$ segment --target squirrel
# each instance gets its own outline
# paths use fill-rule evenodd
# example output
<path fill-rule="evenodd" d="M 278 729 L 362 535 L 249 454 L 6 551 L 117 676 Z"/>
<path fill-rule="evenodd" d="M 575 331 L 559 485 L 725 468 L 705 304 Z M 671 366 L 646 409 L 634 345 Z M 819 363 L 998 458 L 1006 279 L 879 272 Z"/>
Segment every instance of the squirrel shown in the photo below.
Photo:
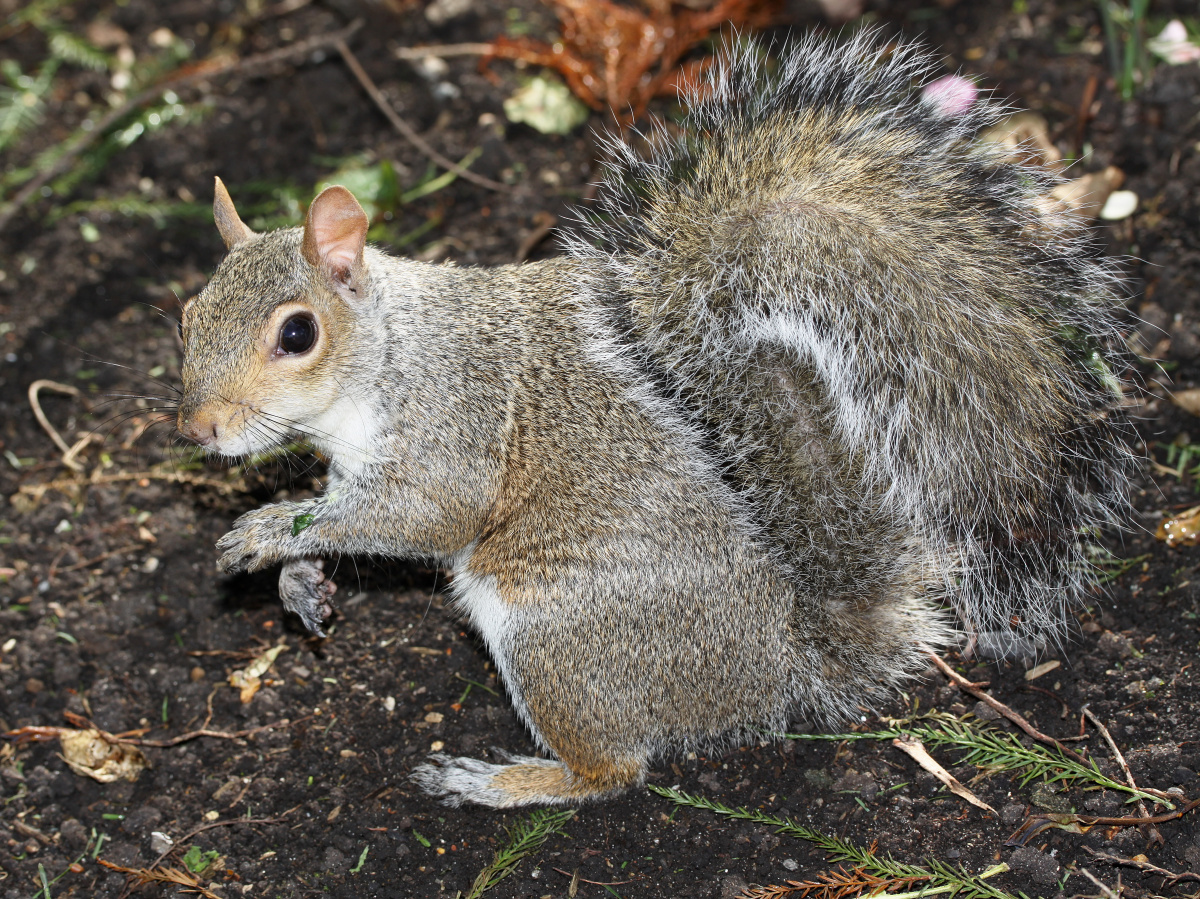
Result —
<path fill-rule="evenodd" d="M 214 455 L 242 458 L 305 437 L 329 462 L 324 495 L 247 512 L 218 543 L 223 571 L 255 571 L 281 562 L 280 597 L 318 635 L 335 591 L 321 560 L 347 553 L 433 560 L 451 573 L 452 608 L 478 632 L 522 720 L 546 757 L 500 755 L 499 764 L 436 753 L 413 771 L 415 782 L 442 801 L 505 807 L 603 798 L 640 783 L 658 756 L 779 732 L 801 715 L 831 727 L 926 668 L 927 653 L 969 633 L 1003 646 L 1062 638 L 1069 606 L 1090 586 L 1085 540 L 1123 515 L 1130 459 L 1118 401 L 1120 275 L 1071 229 L 1054 227 L 1039 203 L 1055 176 L 1008 161 L 976 138 L 1004 110 L 986 98 L 951 115 L 920 94 L 937 64 L 919 47 L 862 34 L 845 42 L 807 37 L 767 68 L 753 49 L 732 50 L 705 75 L 678 134 L 660 126 L 641 152 L 613 138 L 597 205 L 585 211 L 561 258 L 480 269 L 399 259 L 367 244 L 368 218 L 349 190 L 334 185 L 316 196 L 301 227 L 256 234 L 244 224 L 218 178 L 213 217 L 229 252 L 206 287 L 184 305 L 180 433 Z"/>

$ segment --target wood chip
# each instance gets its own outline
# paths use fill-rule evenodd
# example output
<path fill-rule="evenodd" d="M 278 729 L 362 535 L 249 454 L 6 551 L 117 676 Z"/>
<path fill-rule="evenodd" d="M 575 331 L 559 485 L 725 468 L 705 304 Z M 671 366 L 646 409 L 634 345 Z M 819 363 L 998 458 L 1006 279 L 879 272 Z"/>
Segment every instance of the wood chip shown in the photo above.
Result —
<path fill-rule="evenodd" d="M 1030 669 L 1025 672 L 1024 677 L 1025 681 L 1032 681 L 1060 667 L 1061 663 L 1059 660 L 1049 660 Z"/>

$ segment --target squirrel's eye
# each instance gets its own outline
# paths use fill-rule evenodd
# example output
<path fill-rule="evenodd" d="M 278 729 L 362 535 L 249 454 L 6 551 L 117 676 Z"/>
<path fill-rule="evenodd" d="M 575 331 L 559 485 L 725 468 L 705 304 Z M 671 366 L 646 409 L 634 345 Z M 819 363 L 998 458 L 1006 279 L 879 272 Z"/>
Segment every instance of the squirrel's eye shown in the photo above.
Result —
<path fill-rule="evenodd" d="M 298 315 L 290 318 L 285 322 L 281 330 L 279 340 L 279 348 L 286 354 L 297 354 L 305 352 L 311 348 L 315 342 L 317 333 L 316 324 L 313 319 L 305 315 Z"/>

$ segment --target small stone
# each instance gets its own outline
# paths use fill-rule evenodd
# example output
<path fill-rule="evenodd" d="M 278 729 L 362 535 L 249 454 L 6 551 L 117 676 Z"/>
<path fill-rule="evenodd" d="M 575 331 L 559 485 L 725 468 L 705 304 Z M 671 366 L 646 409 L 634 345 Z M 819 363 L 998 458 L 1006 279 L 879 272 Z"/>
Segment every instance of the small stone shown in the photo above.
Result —
<path fill-rule="evenodd" d="M 29 678 L 25 684 L 25 689 L 28 693 L 35 694 L 42 692 L 45 688 L 44 682 L 37 678 Z"/>
<path fill-rule="evenodd" d="M 972 709 L 972 713 L 976 718 L 986 721 L 993 721 L 998 720 L 1001 716 L 999 712 L 983 701 L 978 701 Z"/>
<path fill-rule="evenodd" d="M 781 861 L 781 865 L 786 871 L 793 872 L 799 869 L 799 864 L 794 859 L 786 858 Z"/>
<path fill-rule="evenodd" d="M 720 899 L 735 899 L 740 896 L 749 891 L 749 884 L 740 876 L 735 874 L 727 876 L 721 880 L 719 894 Z"/>
<path fill-rule="evenodd" d="M 244 786 L 243 779 L 239 777 L 233 777 L 229 779 L 212 794 L 212 798 L 214 802 L 222 803 L 231 800 L 241 792 Z"/>
<path fill-rule="evenodd" d="M 168 835 L 159 831 L 155 831 L 151 833 L 149 843 L 151 851 L 157 856 L 166 854 L 174 845 L 174 840 Z"/>
<path fill-rule="evenodd" d="M 153 806 L 146 805 L 140 807 L 129 813 L 121 823 L 120 827 L 124 832 L 133 836 L 141 836 L 150 832 L 162 819 L 162 812 Z"/>
<path fill-rule="evenodd" d="M 846 791 L 859 793 L 868 800 L 874 798 L 878 791 L 878 787 L 870 774 L 862 773 L 853 770 L 849 770 L 833 784 L 833 789 L 838 792 Z"/>
<path fill-rule="evenodd" d="M 1132 655 L 1133 648 L 1130 640 L 1124 636 L 1107 630 L 1100 636 L 1097 646 L 1100 651 L 1111 658 L 1118 659 L 1127 658 Z"/>
<path fill-rule="evenodd" d="M 1084 808 L 1087 813 L 1100 816 L 1116 816 L 1119 812 L 1121 803 L 1115 794 L 1109 791 L 1102 791 L 1088 796 L 1084 801 Z"/>
<path fill-rule="evenodd" d="M 1022 847 L 1014 852 L 1007 863 L 1014 872 L 1027 875 L 1035 882 L 1042 885 L 1056 884 L 1061 871 L 1061 866 L 1054 858 L 1032 847 Z"/>
<path fill-rule="evenodd" d="M 189 673 L 189 677 L 192 682 L 196 683 L 204 681 L 206 677 L 205 669 L 199 666 L 194 666 Z"/>
<path fill-rule="evenodd" d="M 1010 803 L 1003 806 L 1000 813 L 1001 820 L 1007 826 L 1012 827 L 1017 825 L 1023 821 L 1025 817 L 1025 805 L 1017 803 Z"/>
<path fill-rule="evenodd" d="M 827 790 L 832 787 L 834 782 L 832 776 L 827 772 L 822 769 L 811 768 L 805 770 L 803 775 L 805 780 L 818 789 L 823 790 Z"/>
<path fill-rule="evenodd" d="M 326 848 L 324 855 L 324 868 L 328 871 L 342 870 L 346 862 L 346 856 L 335 847 L 330 846 Z"/>
<path fill-rule="evenodd" d="M 1070 813 L 1072 809 L 1070 800 L 1059 792 L 1059 788 L 1054 784 L 1040 782 L 1034 786 L 1031 792 L 1031 800 L 1034 805 L 1041 809 L 1055 813 Z"/>
<path fill-rule="evenodd" d="M 425 16 L 430 23 L 435 26 L 440 26 L 452 20 L 463 17 L 473 10 L 473 0 L 435 0 L 425 8 Z"/>
<path fill-rule="evenodd" d="M 60 825 L 59 832 L 61 840 L 71 849 L 80 849 L 87 845 L 88 838 L 88 832 L 81 822 L 74 818 L 68 818 Z"/>

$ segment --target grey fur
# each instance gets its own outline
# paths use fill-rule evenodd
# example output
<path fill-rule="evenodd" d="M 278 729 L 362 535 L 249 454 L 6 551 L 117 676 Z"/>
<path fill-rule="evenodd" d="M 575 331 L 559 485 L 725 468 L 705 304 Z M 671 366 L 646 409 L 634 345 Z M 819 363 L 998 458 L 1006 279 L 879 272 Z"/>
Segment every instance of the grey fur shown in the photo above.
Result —
<path fill-rule="evenodd" d="M 909 45 L 885 52 L 861 35 L 844 45 L 808 40 L 784 54 L 777 75 L 763 76 L 752 53 L 733 53 L 674 140 L 659 133 L 649 159 L 617 144 L 602 203 L 564 259 L 488 270 L 420 265 L 342 239 L 358 208 L 346 194 L 317 198 L 344 218 L 311 211 L 305 228 L 254 236 L 229 225 L 231 253 L 186 312 L 181 429 L 220 453 L 254 452 L 303 434 L 330 458 L 332 484 L 321 498 L 268 506 L 243 516 L 219 543 L 226 571 L 286 564 L 280 594 L 316 628 L 329 595 L 312 560 L 344 552 L 434 559 L 454 572 L 455 609 L 479 630 L 535 740 L 562 761 L 512 759 L 500 766 L 438 756 L 414 773 L 421 786 L 445 800 L 502 806 L 599 798 L 639 782 L 656 755 L 783 729 L 796 714 L 835 724 L 923 667 L 922 653 L 954 637 L 943 600 L 992 642 L 1053 639 L 1087 579 L 1080 535 L 1120 515 L 1128 466 L 1108 371 L 1118 284 L 1110 268 L 1037 211 L 1049 177 L 1004 163 L 973 140 L 998 111 L 987 103 L 954 120 L 921 103 L 916 85 L 933 64 Z M 314 318 L 322 340 L 308 356 L 272 353 L 273 329 L 293 307 Z M 241 222 L 219 193 L 218 218 Z"/>

